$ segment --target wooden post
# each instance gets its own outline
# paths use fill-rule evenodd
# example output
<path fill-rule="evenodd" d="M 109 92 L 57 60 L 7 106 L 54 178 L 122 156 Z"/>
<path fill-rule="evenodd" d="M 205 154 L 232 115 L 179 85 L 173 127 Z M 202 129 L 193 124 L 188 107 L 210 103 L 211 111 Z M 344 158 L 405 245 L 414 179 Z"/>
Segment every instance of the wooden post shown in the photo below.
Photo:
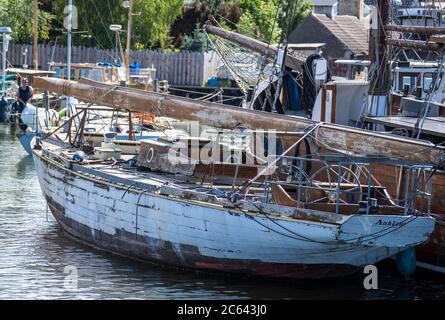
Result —
<path fill-rule="evenodd" d="M 38 0 L 34 0 L 34 47 L 33 54 L 34 52 L 33 59 L 34 69 L 38 70 Z"/>
<path fill-rule="evenodd" d="M 377 72 L 374 76 L 370 85 L 370 94 L 374 96 L 383 96 L 387 94 L 389 90 L 388 67 L 388 61 L 386 53 L 387 49 L 387 43 L 385 31 L 382 25 L 388 24 L 389 18 L 389 5 L 387 0 L 377 0 L 376 3 L 377 17 L 377 21 L 373 21 L 373 25 L 370 30 L 369 53 L 372 63 L 378 64 Z"/>
<path fill-rule="evenodd" d="M 131 40 L 131 35 L 132 21 L 132 17 L 133 1 L 129 0 L 128 17 L 127 35 L 126 52 L 125 65 L 127 77 L 127 81 L 129 81 L 130 71 L 129 69 L 130 65 L 130 60 Z"/>
<path fill-rule="evenodd" d="M 407 33 L 412 33 L 428 35 L 445 35 L 445 28 L 443 27 L 418 26 L 404 26 L 389 24 L 390 25 L 385 25 L 385 30 L 389 31 L 393 31 Z"/>
<path fill-rule="evenodd" d="M 394 39 L 389 39 L 388 38 L 387 43 L 391 45 L 404 48 L 408 48 L 420 50 L 436 51 L 440 51 L 445 49 L 444 48 L 441 44 L 433 42 L 422 41 L 418 40 L 414 40 Z"/>
<path fill-rule="evenodd" d="M 326 93 L 327 89 L 325 84 L 322 88 L 322 94 L 321 107 L 320 120 L 321 122 L 325 122 L 326 114 Z"/>
<path fill-rule="evenodd" d="M 74 146 L 79 148 L 81 149 L 83 148 L 84 130 L 86 122 L 87 115 L 88 109 L 84 109 L 83 112 L 83 116 L 82 116 L 80 124 L 75 136 L 73 143 Z"/>
<path fill-rule="evenodd" d="M 129 114 L 129 141 L 133 141 L 133 129 L 132 114 L 130 111 Z M 143 119 L 142 120 L 143 122 Z"/>

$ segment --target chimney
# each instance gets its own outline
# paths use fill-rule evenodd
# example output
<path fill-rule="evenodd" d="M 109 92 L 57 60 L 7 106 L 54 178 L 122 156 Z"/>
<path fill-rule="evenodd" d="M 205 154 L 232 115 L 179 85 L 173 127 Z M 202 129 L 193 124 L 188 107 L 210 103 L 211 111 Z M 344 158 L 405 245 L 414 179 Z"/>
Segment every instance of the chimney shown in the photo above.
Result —
<path fill-rule="evenodd" d="M 338 15 L 345 15 L 354 16 L 358 18 L 359 20 L 363 20 L 364 16 L 364 1 L 362 0 L 339 0 L 338 3 Z"/>

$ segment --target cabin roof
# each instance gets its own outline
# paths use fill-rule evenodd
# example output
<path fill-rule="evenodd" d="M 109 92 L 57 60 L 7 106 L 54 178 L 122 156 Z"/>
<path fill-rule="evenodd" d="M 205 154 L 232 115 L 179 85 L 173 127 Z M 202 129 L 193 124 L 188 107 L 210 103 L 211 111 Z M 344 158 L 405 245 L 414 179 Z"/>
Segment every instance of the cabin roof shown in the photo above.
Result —
<path fill-rule="evenodd" d="M 91 63 L 72 63 L 71 66 L 71 68 L 75 68 L 92 69 L 106 69 L 110 67 L 102 66 L 97 64 Z M 53 67 L 60 67 L 64 68 L 68 65 L 65 63 L 51 63 L 50 66 Z"/>
<path fill-rule="evenodd" d="M 310 0 L 312 1 L 308 1 L 315 6 L 331 6 L 337 3 L 339 1 L 337 0 Z"/>
<path fill-rule="evenodd" d="M 34 76 L 51 75 L 56 73 L 54 71 L 42 70 L 27 69 L 15 68 L 10 68 L 6 70 L 7 73 L 14 74 L 32 76 Z"/>
<path fill-rule="evenodd" d="M 407 130 L 414 131 L 417 121 L 417 117 L 397 116 L 381 116 L 377 117 L 366 117 L 365 120 L 367 122 L 384 125 L 391 128 L 402 128 Z M 445 117 L 425 117 L 422 129 L 422 133 L 423 133 L 438 137 L 445 137 Z M 435 105 L 441 105 L 440 103 Z"/>

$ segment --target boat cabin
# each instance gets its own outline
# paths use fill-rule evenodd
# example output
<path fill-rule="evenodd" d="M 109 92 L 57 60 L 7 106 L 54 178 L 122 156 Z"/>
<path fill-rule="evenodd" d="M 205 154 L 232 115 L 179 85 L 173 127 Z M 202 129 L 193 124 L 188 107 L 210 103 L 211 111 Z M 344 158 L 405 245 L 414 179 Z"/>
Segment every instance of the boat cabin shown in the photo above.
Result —
<path fill-rule="evenodd" d="M 445 27 L 445 12 L 441 6 L 435 6 L 425 5 L 423 6 L 419 6 L 408 8 L 399 8 L 396 13 L 397 18 L 398 18 L 403 26 L 418 26 Z"/>
<path fill-rule="evenodd" d="M 77 81 L 81 78 L 86 78 L 92 80 L 103 82 L 113 82 L 113 67 L 108 67 L 96 64 L 86 63 L 77 63 L 75 64 L 71 64 L 71 71 L 70 80 L 74 80 Z M 51 63 L 50 68 L 54 73 L 56 78 L 67 79 L 68 69 L 66 63 Z"/>
<path fill-rule="evenodd" d="M 425 98 L 430 90 L 430 88 L 436 81 L 439 66 L 437 62 L 399 62 L 397 66 L 394 68 L 393 75 L 393 85 L 392 83 L 393 92 L 400 93 L 405 92 L 405 95 L 412 94 L 419 98 Z M 432 101 L 441 102 L 445 99 L 445 94 L 440 89 L 435 91 Z M 439 82 L 441 88 L 445 85 L 441 80 L 445 70 L 441 70 Z"/>
<path fill-rule="evenodd" d="M 71 69 L 70 80 L 78 81 L 82 78 L 104 83 L 111 83 L 118 84 L 126 80 L 126 75 L 125 68 L 107 63 L 99 63 L 95 64 L 91 63 L 75 63 L 71 65 Z M 130 68 L 130 86 L 140 89 L 147 89 L 149 85 L 151 85 L 154 79 L 156 79 L 156 69 L 152 68 Z M 54 72 L 56 77 L 62 79 L 67 79 L 67 65 L 64 63 L 50 63 L 50 70 Z"/>

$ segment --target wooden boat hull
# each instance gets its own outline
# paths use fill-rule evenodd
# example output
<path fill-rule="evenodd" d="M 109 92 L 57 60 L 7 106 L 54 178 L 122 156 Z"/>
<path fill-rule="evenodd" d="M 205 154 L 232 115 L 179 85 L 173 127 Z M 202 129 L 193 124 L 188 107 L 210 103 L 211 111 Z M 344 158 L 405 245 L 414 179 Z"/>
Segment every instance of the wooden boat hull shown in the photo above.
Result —
<path fill-rule="evenodd" d="M 44 156 L 41 151 L 34 150 L 34 160 L 43 193 L 56 220 L 67 234 L 85 243 L 113 253 L 144 261 L 188 268 L 240 273 L 251 275 L 290 278 L 325 278 L 342 276 L 352 273 L 362 266 L 375 263 L 406 249 L 399 241 L 407 241 L 412 245 L 423 242 L 431 230 L 434 220 L 430 218 L 418 218 L 406 231 L 404 226 L 397 228 L 400 237 L 378 239 L 373 245 L 343 242 L 343 237 L 355 236 L 354 230 L 374 229 L 379 219 L 396 219 L 388 216 L 383 218 L 368 216 L 348 224 L 331 224 L 286 218 L 266 217 L 261 214 L 247 214 L 242 211 L 185 199 L 179 199 L 145 190 L 133 190 L 128 186 L 82 174 Z M 296 238 L 294 234 L 317 239 L 317 242 Z M 274 227 L 280 229 L 275 223 L 279 224 L 284 228 L 279 232 L 271 232 Z M 393 239 L 401 246 L 389 246 Z"/>
<path fill-rule="evenodd" d="M 445 273 L 445 171 L 438 170 L 432 177 L 432 194 L 431 211 L 435 214 L 436 222 L 435 229 L 428 242 L 416 248 L 417 264 L 419 267 L 438 272 Z M 397 194 L 397 180 L 401 181 L 399 189 L 399 193 L 404 193 L 405 187 L 405 176 L 403 173 L 400 180 L 400 170 L 390 166 L 383 165 L 379 165 L 374 168 L 373 173 L 375 177 L 381 184 L 386 186 L 390 194 L 395 197 Z"/>
<path fill-rule="evenodd" d="M 116 237 L 101 230 L 93 229 L 68 218 L 54 205 L 49 204 L 51 200 L 47 198 L 49 207 L 58 224 L 67 235 L 85 244 L 119 255 L 144 262 L 167 265 L 184 268 L 242 274 L 244 275 L 299 279 L 304 278 L 326 278 L 346 276 L 357 272 L 358 267 L 350 265 L 311 264 L 273 263 L 266 263 L 258 261 L 250 261 L 215 259 L 201 256 L 194 247 L 188 248 L 183 245 L 143 236 L 136 237 L 133 233 L 123 233 Z"/>

